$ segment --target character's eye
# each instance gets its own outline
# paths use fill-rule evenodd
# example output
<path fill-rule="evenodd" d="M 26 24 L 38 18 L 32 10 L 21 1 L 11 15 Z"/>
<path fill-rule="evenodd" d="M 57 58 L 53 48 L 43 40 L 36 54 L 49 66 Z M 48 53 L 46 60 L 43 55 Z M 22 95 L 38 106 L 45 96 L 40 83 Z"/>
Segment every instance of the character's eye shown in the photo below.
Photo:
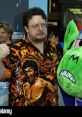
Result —
<path fill-rule="evenodd" d="M 72 46 L 74 42 L 74 40 L 69 44 L 71 45 L 67 48 L 68 50 L 71 49 Z"/>
<path fill-rule="evenodd" d="M 79 45 L 80 46 L 82 46 L 82 40 L 80 40 Z"/>
<path fill-rule="evenodd" d="M 78 39 L 80 40 L 76 40 L 75 47 L 77 47 L 82 46 L 82 40 Z"/>

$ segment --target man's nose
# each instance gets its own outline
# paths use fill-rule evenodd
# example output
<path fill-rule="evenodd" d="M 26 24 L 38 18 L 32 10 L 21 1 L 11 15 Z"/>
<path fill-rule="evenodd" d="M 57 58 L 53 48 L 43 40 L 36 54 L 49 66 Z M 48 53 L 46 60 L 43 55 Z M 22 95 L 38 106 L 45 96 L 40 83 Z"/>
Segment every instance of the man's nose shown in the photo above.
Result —
<path fill-rule="evenodd" d="M 39 29 L 43 29 L 42 25 L 40 23 L 38 27 Z"/>

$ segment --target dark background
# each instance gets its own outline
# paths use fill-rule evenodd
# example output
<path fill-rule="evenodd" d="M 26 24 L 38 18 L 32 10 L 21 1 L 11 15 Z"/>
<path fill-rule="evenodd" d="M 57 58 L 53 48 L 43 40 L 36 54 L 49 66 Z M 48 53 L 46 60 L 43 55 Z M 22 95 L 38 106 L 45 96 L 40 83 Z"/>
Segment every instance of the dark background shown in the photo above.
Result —
<path fill-rule="evenodd" d="M 28 0 L 0 0 L 0 22 L 6 22 L 10 24 L 13 28 L 14 31 L 22 32 L 23 31 L 22 20 L 22 14 L 24 10 L 28 9 Z"/>

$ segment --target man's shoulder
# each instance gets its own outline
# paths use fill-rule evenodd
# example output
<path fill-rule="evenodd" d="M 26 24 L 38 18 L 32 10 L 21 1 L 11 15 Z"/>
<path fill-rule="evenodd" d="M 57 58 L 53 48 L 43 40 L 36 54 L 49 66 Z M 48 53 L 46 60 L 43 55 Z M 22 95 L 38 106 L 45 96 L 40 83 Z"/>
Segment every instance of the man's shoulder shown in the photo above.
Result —
<path fill-rule="evenodd" d="M 15 42 L 10 45 L 10 48 L 17 48 L 18 49 L 24 46 L 25 46 L 26 43 L 25 40 L 21 39 Z"/>

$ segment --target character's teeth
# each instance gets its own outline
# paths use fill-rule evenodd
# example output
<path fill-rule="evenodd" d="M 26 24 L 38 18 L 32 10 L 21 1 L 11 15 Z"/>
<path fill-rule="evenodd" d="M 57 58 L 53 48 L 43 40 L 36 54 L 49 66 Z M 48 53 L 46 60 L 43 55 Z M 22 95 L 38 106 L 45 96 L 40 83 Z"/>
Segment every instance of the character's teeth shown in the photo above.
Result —
<path fill-rule="evenodd" d="M 71 73 L 65 70 L 63 70 L 62 72 L 61 70 L 60 76 L 63 76 L 67 78 L 73 82 L 75 85 L 76 82 L 74 78 Z"/>

